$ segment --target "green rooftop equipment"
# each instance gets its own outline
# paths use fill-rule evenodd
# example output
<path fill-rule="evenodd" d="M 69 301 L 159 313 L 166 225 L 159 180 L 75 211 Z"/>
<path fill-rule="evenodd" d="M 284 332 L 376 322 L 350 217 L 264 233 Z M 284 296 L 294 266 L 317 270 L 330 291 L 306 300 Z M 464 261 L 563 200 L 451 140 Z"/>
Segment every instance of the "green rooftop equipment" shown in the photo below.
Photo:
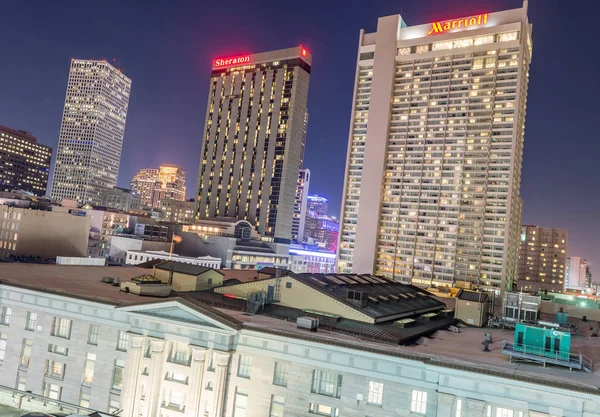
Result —
<path fill-rule="evenodd" d="M 514 337 L 514 350 L 518 352 L 522 352 L 534 355 L 547 357 L 565 361 L 569 361 L 570 355 L 570 343 L 571 333 L 559 331 L 553 328 L 538 327 L 517 323 Z"/>

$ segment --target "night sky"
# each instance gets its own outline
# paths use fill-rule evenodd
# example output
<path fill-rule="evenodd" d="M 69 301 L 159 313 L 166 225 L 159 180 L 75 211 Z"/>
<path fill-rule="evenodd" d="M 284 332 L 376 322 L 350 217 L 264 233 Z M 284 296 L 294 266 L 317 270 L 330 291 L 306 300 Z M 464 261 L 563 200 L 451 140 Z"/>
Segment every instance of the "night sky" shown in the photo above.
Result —
<path fill-rule="evenodd" d="M 118 186 L 127 187 L 131 177 L 140 169 L 166 163 L 180 164 L 188 173 L 188 196 L 194 196 L 212 59 L 218 57 L 304 45 L 314 55 L 309 94 L 309 125 L 305 166 L 312 171 L 311 191 L 330 198 L 330 214 L 339 216 L 359 29 L 375 31 L 378 16 L 401 13 L 408 25 L 520 7 L 522 0 L 377 0 L 371 1 L 307 0 L 292 3 L 279 0 L 175 1 L 52 1 L 3 1 L 0 49 L 0 124 L 32 132 L 39 141 L 56 149 L 71 57 L 103 59 L 114 62 L 133 82 Z M 590 259 L 597 281 L 600 276 L 600 218 L 597 210 L 600 200 L 598 165 L 599 137 L 597 128 L 600 60 L 597 50 L 600 3 L 596 0 L 530 0 L 529 20 L 533 23 L 534 48 L 526 127 L 524 164 L 521 193 L 524 200 L 524 223 L 569 229 L 569 253 Z"/>

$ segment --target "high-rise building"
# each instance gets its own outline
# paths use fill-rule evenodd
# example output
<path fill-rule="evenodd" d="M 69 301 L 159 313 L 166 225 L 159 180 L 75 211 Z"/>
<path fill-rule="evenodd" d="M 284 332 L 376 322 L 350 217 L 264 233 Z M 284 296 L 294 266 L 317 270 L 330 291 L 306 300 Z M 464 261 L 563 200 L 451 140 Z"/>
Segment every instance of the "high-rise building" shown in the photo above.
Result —
<path fill-rule="evenodd" d="M 194 214 L 195 204 L 194 200 L 183 201 L 169 198 L 165 198 L 160 201 L 159 207 L 162 213 L 161 215 L 161 219 L 168 222 L 184 223 L 188 224 L 194 222 Z"/>
<path fill-rule="evenodd" d="M 51 161 L 52 149 L 47 146 L 37 143 L 37 139 L 29 133 L 21 130 L 16 130 L 0 125 L 0 190 L 4 191 L 21 190 L 29 192 L 41 197 L 46 193 Z"/>
<path fill-rule="evenodd" d="M 153 206 L 153 197 L 154 189 L 158 176 L 158 169 L 146 168 L 141 170 L 134 176 L 130 182 L 130 188 L 140 196 L 141 202 L 141 206 L 146 209 L 151 209 Z"/>
<path fill-rule="evenodd" d="M 276 241 L 289 242 L 292 236 L 292 227 L 298 172 L 302 166 L 306 132 L 307 110 L 306 106 L 312 57 L 302 46 L 281 50 L 214 60 L 212 68 L 204 134 L 200 163 L 197 198 L 197 219 L 221 216 L 246 220 L 255 226 L 261 235 L 272 238 Z"/>
<path fill-rule="evenodd" d="M 100 191 L 116 186 L 119 168 L 131 87 L 131 80 L 106 61 L 73 59 L 71 63 L 57 153 L 51 196 L 56 199 L 72 199 L 82 203 L 100 204 Z"/>
<path fill-rule="evenodd" d="M 299 170 L 294 207 L 294 215 L 292 225 L 292 241 L 300 243 L 303 242 L 305 223 L 307 212 L 307 200 L 310 183 L 310 169 L 302 169 Z"/>
<path fill-rule="evenodd" d="M 170 199 L 180 201 L 185 201 L 186 191 L 186 174 L 184 170 L 178 166 L 165 164 L 159 167 L 157 178 L 153 193 L 153 207 L 159 207 L 161 199 Z"/>
<path fill-rule="evenodd" d="M 328 199 L 317 195 L 309 195 L 307 200 L 307 211 L 310 215 L 315 216 L 326 216 L 328 213 Z"/>
<path fill-rule="evenodd" d="M 512 287 L 516 277 L 521 213 L 520 184 L 529 70 L 532 51 L 531 26 L 527 17 L 527 4 L 525 0 L 523 8 L 471 16 L 408 27 L 399 15 L 381 17 L 375 33 L 360 33 L 353 104 L 341 216 L 338 273 L 374 273 L 413 284 L 450 286 L 460 281 L 498 292 Z"/>
<path fill-rule="evenodd" d="M 523 225 L 521 231 L 518 265 L 518 277 L 517 290 L 530 291 L 546 290 L 552 292 L 562 292 L 565 284 L 565 270 L 568 239 L 568 232 L 564 229 L 543 228 L 530 225 Z"/>
<path fill-rule="evenodd" d="M 310 213 L 306 216 L 306 220 L 304 232 L 304 241 L 310 243 L 314 243 L 324 250 L 333 253 L 337 252 L 337 248 L 339 229 L 339 222 L 334 218 L 323 215 L 313 215 Z"/>
<path fill-rule="evenodd" d="M 564 289 L 579 290 L 585 290 L 590 287 L 592 275 L 587 261 L 578 256 L 571 256 L 566 260 L 565 275 L 565 284 Z"/>
<path fill-rule="evenodd" d="M 162 199 L 171 199 L 179 201 L 185 201 L 186 191 L 186 172 L 177 165 L 163 164 L 157 169 L 148 168 L 140 170 L 132 179 L 130 183 L 131 190 L 135 192 L 140 196 L 143 208 L 147 209 L 158 208 Z"/>

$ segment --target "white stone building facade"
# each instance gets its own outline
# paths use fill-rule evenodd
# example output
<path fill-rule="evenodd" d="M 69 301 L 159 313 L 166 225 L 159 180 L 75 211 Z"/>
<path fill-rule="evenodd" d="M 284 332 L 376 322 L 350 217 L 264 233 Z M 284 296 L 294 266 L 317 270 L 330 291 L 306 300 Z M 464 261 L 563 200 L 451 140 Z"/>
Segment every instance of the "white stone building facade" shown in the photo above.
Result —
<path fill-rule="evenodd" d="M 484 370 L 472 364 L 404 353 L 391 347 L 369 342 L 358 343 L 347 336 L 322 333 L 300 333 L 293 324 L 276 326 L 277 330 L 256 324 L 242 324 L 222 310 L 209 309 L 177 298 L 122 307 L 2 284 L 0 288 L 0 385 L 47 396 L 53 399 L 104 411 L 117 412 L 122 417 L 269 417 L 319 415 L 345 417 L 429 416 L 446 417 L 595 417 L 600 416 L 600 395 L 588 385 L 575 386 L 566 382 L 558 387 L 532 377 L 512 378 L 501 370 Z"/>

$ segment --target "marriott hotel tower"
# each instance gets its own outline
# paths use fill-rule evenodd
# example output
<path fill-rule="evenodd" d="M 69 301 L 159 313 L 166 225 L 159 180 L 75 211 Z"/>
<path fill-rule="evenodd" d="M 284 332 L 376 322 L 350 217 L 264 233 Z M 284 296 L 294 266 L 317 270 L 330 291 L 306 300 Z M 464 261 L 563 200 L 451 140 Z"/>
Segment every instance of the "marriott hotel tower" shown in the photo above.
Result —
<path fill-rule="evenodd" d="M 338 272 L 375 273 L 401 281 L 425 285 L 467 283 L 498 292 L 511 288 L 516 276 L 522 201 L 520 197 L 521 171 L 529 70 L 532 53 L 531 26 L 527 17 L 527 0 L 520 9 L 452 18 L 415 26 L 407 26 L 399 14 L 378 19 L 377 32 L 360 34 L 345 178 L 338 257 Z"/>
<path fill-rule="evenodd" d="M 306 135 L 307 109 L 307 98 L 312 57 L 304 47 L 296 47 L 282 50 L 217 59 L 213 62 L 199 172 L 196 217 L 203 218 L 222 216 L 249 220 L 263 236 L 272 237 L 275 241 L 286 243 L 290 241 L 298 176 L 303 160 Z"/>

